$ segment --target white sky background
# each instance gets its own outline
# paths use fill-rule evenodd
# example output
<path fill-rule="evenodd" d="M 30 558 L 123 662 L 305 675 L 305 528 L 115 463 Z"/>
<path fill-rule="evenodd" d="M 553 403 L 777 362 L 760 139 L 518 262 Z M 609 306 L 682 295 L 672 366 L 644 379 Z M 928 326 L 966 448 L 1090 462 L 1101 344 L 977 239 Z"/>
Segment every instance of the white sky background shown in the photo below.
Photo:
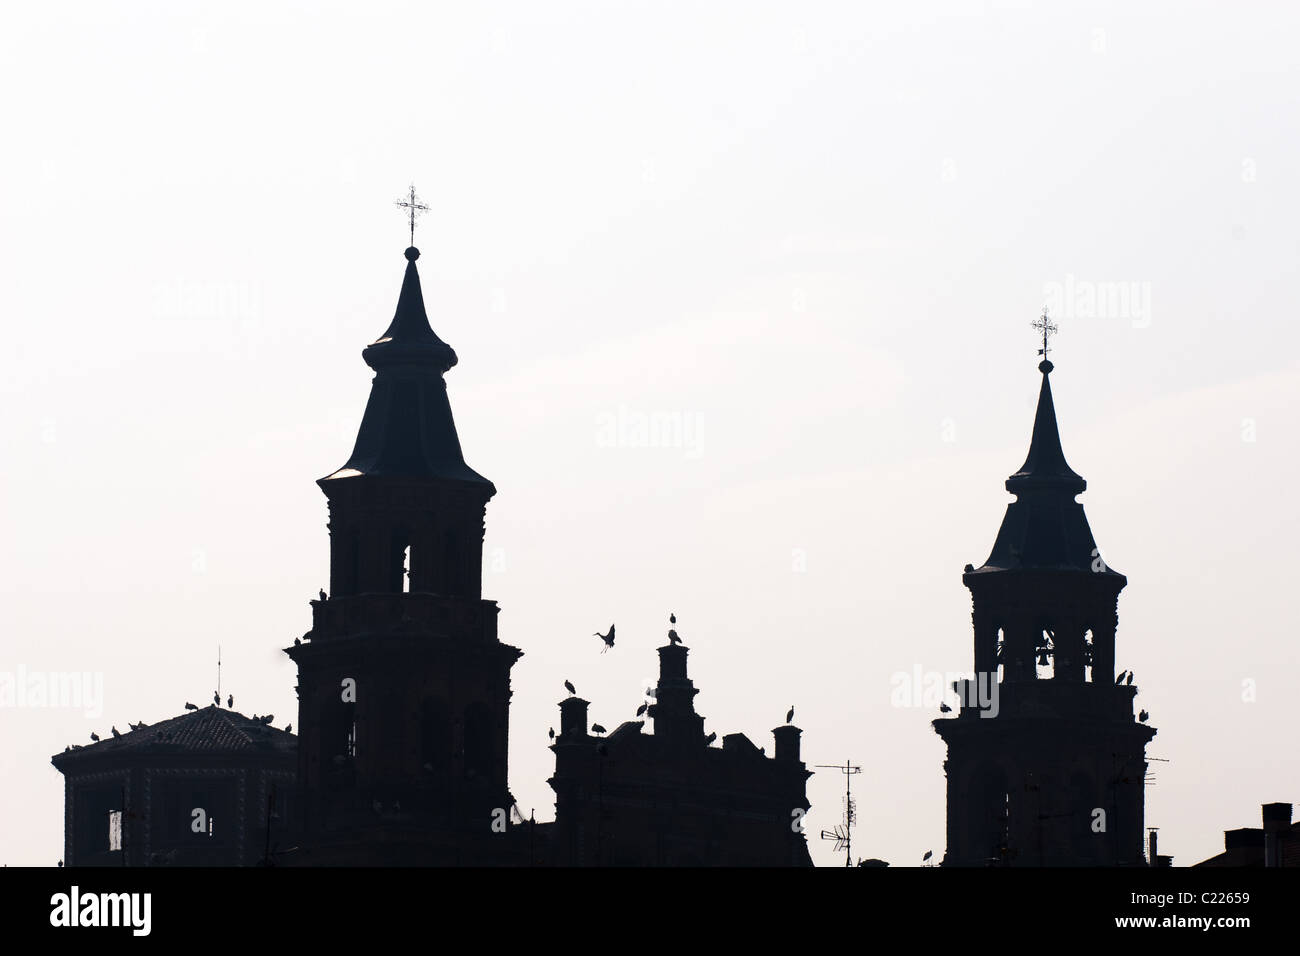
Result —
<path fill-rule="evenodd" d="M 308 601 L 327 581 L 326 501 L 312 483 L 347 459 L 371 381 L 359 350 L 386 328 L 398 295 L 407 235 L 393 202 L 412 179 L 432 210 L 416 233 L 432 325 L 462 359 L 447 377 L 466 459 L 500 489 L 487 512 L 485 596 L 501 602 L 500 636 L 526 651 L 513 673 L 511 785 L 523 809 L 553 817 L 547 733 L 570 678 L 607 728 L 631 718 L 675 610 L 708 730 L 745 733 L 763 747 L 793 702 L 808 763 L 859 762 L 857 853 L 908 866 L 944 849 L 944 747 L 930 726 L 935 707 L 891 707 L 891 674 L 971 667 L 970 603 L 960 570 L 987 557 L 1008 497 L 1001 483 L 1024 459 L 1039 380 L 1032 322 L 1057 282 L 1086 290 L 1131 283 L 1150 301 L 1143 315 L 1061 307 L 1053 383 L 1067 459 L 1090 483 L 1082 499 L 1107 562 L 1130 577 L 1120 602 L 1117 667 L 1131 668 L 1157 728 L 1146 819 L 1182 866 L 1218 852 L 1225 827 L 1258 826 L 1261 802 L 1300 800 L 1295 741 L 1298 372 L 1296 313 L 1300 140 L 1295 12 L 1282 4 L 876 4 L 545 4 L 411 6 L 165 3 L 9 6 L 0 33 L 0 314 L 0 436 L 0 670 L 102 672 L 105 713 L 0 708 L 6 784 L 0 791 L 0 861 L 52 865 L 62 854 L 62 780 L 49 755 L 131 721 L 163 719 L 211 699 L 218 642 L 237 709 L 297 723 L 294 667 L 279 650 L 310 627 Z M 601 414 L 675 413 L 692 428 L 675 447 L 604 446 Z M 840 819 L 842 778 L 831 770 L 809 780 L 811 848 L 820 865 L 841 862 L 814 834 Z M 593 635 L 613 621 L 618 645 L 604 657 Z M 1244 679 L 1257 680 L 1258 702 L 1242 703 Z"/>

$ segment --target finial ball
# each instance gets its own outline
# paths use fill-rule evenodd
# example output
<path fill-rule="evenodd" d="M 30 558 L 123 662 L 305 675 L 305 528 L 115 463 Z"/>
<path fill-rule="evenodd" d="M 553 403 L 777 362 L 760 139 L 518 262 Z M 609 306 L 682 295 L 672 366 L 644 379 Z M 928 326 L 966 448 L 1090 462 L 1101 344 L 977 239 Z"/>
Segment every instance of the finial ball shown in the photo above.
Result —
<path fill-rule="evenodd" d="M 405 251 L 405 258 L 409 261 L 413 262 L 419 258 L 420 252 L 416 247 L 410 246 Z"/>
<path fill-rule="evenodd" d="M 1044 359 L 1038 366 L 1039 371 L 1045 374 L 1051 372 L 1054 368 L 1053 364 L 1048 360 Z"/>

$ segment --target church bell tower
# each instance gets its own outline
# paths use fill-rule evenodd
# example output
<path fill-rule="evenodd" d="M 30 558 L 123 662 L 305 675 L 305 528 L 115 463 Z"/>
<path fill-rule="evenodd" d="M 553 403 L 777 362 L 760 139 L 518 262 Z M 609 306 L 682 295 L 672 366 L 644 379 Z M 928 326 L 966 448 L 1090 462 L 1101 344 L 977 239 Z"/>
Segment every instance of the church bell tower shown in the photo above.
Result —
<path fill-rule="evenodd" d="M 1145 747 L 1156 731 L 1134 715 L 1132 673 L 1115 673 L 1117 601 L 1127 579 L 1102 561 L 1078 496 L 1087 483 L 1069 467 L 1062 452 L 1049 378 L 1054 366 L 1044 357 L 1040 392 L 1029 453 L 1022 467 L 1005 482 L 1016 500 L 1009 504 L 990 556 L 981 567 L 966 566 L 962 581 L 972 594 L 975 679 L 955 685 L 962 702 L 956 714 L 933 722 L 947 746 L 947 865 L 1076 866 L 1143 865 Z"/>
<path fill-rule="evenodd" d="M 329 503 L 330 585 L 312 604 L 312 629 L 287 652 L 298 665 L 299 769 L 306 864 L 482 864 L 493 859 L 493 822 L 510 810 L 507 755 L 510 670 L 522 651 L 498 641 L 496 602 L 481 599 L 481 575 L 485 509 L 496 488 L 464 462 L 443 375 L 457 363 L 456 353 L 433 332 L 426 315 L 416 263 L 420 252 L 413 246 L 405 251 L 407 263 L 396 311 L 386 331 L 361 353 L 375 375 L 354 450 L 344 466 L 317 482 Z"/>

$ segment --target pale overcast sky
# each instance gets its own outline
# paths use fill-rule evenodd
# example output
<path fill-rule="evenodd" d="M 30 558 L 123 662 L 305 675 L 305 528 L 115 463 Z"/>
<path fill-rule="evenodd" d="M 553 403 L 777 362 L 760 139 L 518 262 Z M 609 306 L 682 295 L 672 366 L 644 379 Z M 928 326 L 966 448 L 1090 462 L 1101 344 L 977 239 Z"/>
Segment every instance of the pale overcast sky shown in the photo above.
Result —
<path fill-rule="evenodd" d="M 1300 377 L 1296 326 L 1300 76 L 1294 7 L 1279 3 L 746 3 L 491 4 L 79 3 L 8 6 L 0 30 L 0 297 L 4 317 L 0 417 L 0 671 L 102 673 L 104 711 L 1 707 L 0 861 L 51 865 L 62 855 L 63 783 L 48 757 L 114 725 L 165 719 L 212 697 L 218 643 L 236 709 L 297 723 L 294 668 L 281 650 L 310 627 L 308 600 L 327 584 L 326 502 L 313 482 L 347 460 L 370 387 L 359 350 L 385 329 L 397 300 L 407 236 L 394 202 L 412 180 L 431 208 L 416 235 L 430 321 L 461 358 L 447 379 L 467 461 L 499 488 L 487 511 L 484 596 L 501 602 L 500 637 L 525 651 L 513 674 L 510 782 L 522 808 L 553 817 L 547 733 L 569 678 L 608 728 L 631 716 L 654 672 L 670 609 L 686 642 L 707 730 L 745 733 L 762 747 L 794 703 L 808 764 L 859 762 L 857 854 L 908 866 L 944 849 L 944 754 L 932 706 L 892 707 L 892 675 L 971 668 L 970 602 L 960 570 L 987 557 L 1028 442 L 1039 378 L 1031 320 L 1049 303 L 1058 320 L 1053 383 L 1066 457 L 1090 485 L 1082 500 L 1105 559 L 1130 579 L 1121 597 L 1116 667 L 1132 669 L 1157 733 L 1145 815 L 1179 866 L 1217 853 L 1224 829 L 1258 825 L 1261 802 L 1300 800 L 1295 701 L 1300 522 L 1295 485 Z M 809 781 L 811 848 L 820 865 L 840 862 L 815 834 L 840 819 L 842 778 L 822 770 Z M 614 621 L 619 644 L 603 657 L 592 632 Z M 642 440 L 639 415 L 675 426 Z"/>

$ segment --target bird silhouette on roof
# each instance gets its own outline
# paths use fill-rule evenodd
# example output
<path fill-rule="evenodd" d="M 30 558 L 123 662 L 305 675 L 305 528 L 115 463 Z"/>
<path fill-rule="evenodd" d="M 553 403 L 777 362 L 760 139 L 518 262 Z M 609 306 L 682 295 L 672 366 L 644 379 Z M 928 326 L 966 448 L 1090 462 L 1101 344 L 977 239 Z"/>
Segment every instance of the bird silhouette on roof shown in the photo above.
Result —
<path fill-rule="evenodd" d="M 220 701 L 219 692 L 214 691 L 214 705 L 219 707 L 221 702 Z"/>
<path fill-rule="evenodd" d="M 645 713 L 649 704 L 643 703 L 636 709 L 636 716 L 640 717 L 645 714 Z"/>
<path fill-rule="evenodd" d="M 552 728 L 548 728 L 548 738 L 552 741 L 554 741 L 556 735 L 554 730 L 552 726 Z"/>
<path fill-rule="evenodd" d="M 1140 711 L 1140 712 L 1138 717 L 1139 721 L 1145 723 L 1149 718 L 1149 713 L 1144 709 Z"/>
<path fill-rule="evenodd" d="M 286 733 L 292 733 L 292 723 L 286 725 L 285 730 Z"/>
<path fill-rule="evenodd" d="M 711 745 L 717 738 L 717 732 L 712 732 L 705 737 L 705 742 L 706 746 Z"/>
<path fill-rule="evenodd" d="M 682 640 L 674 629 L 670 629 L 668 633 L 668 638 L 671 645 L 681 644 Z"/>
<path fill-rule="evenodd" d="M 615 626 L 612 622 L 607 634 L 602 634 L 596 631 L 593 636 L 597 636 L 601 638 L 605 645 L 601 652 L 604 653 L 609 649 L 613 647 L 615 642 Z"/>
<path fill-rule="evenodd" d="M 97 733 L 91 732 L 90 737 L 92 741 L 99 742 L 101 739 Z"/>
<path fill-rule="evenodd" d="M 190 702 L 186 702 L 184 706 L 186 710 L 196 710 L 200 709 L 197 706 Z"/>
<path fill-rule="evenodd" d="M 1130 670 L 1125 678 L 1125 682 L 1126 686 L 1131 686 L 1133 682 L 1134 673 Z"/>
<path fill-rule="evenodd" d="M 233 695 L 228 695 L 227 702 L 227 707 L 233 709 Z"/>
<path fill-rule="evenodd" d="M 564 686 L 568 692 L 571 696 L 576 694 L 576 690 L 573 684 L 570 681 L 566 680 L 564 682 Z"/>
<path fill-rule="evenodd" d="M 120 737 L 121 733 L 116 729 L 115 725 L 110 728 L 113 737 Z"/>
<path fill-rule="evenodd" d="M 792 722 L 794 717 L 795 709 L 793 704 L 788 711 L 786 717 L 786 723 L 788 724 Z"/>
<path fill-rule="evenodd" d="M 675 613 L 670 612 L 670 623 L 675 625 L 676 621 Z"/>
<path fill-rule="evenodd" d="M 604 734 L 607 732 L 605 728 L 598 723 L 593 723 L 591 727 L 592 732 L 598 734 Z"/>
<path fill-rule="evenodd" d="M 950 713 L 952 710 L 951 706 L 945 702 L 941 702 L 939 707 L 940 713 Z"/>

